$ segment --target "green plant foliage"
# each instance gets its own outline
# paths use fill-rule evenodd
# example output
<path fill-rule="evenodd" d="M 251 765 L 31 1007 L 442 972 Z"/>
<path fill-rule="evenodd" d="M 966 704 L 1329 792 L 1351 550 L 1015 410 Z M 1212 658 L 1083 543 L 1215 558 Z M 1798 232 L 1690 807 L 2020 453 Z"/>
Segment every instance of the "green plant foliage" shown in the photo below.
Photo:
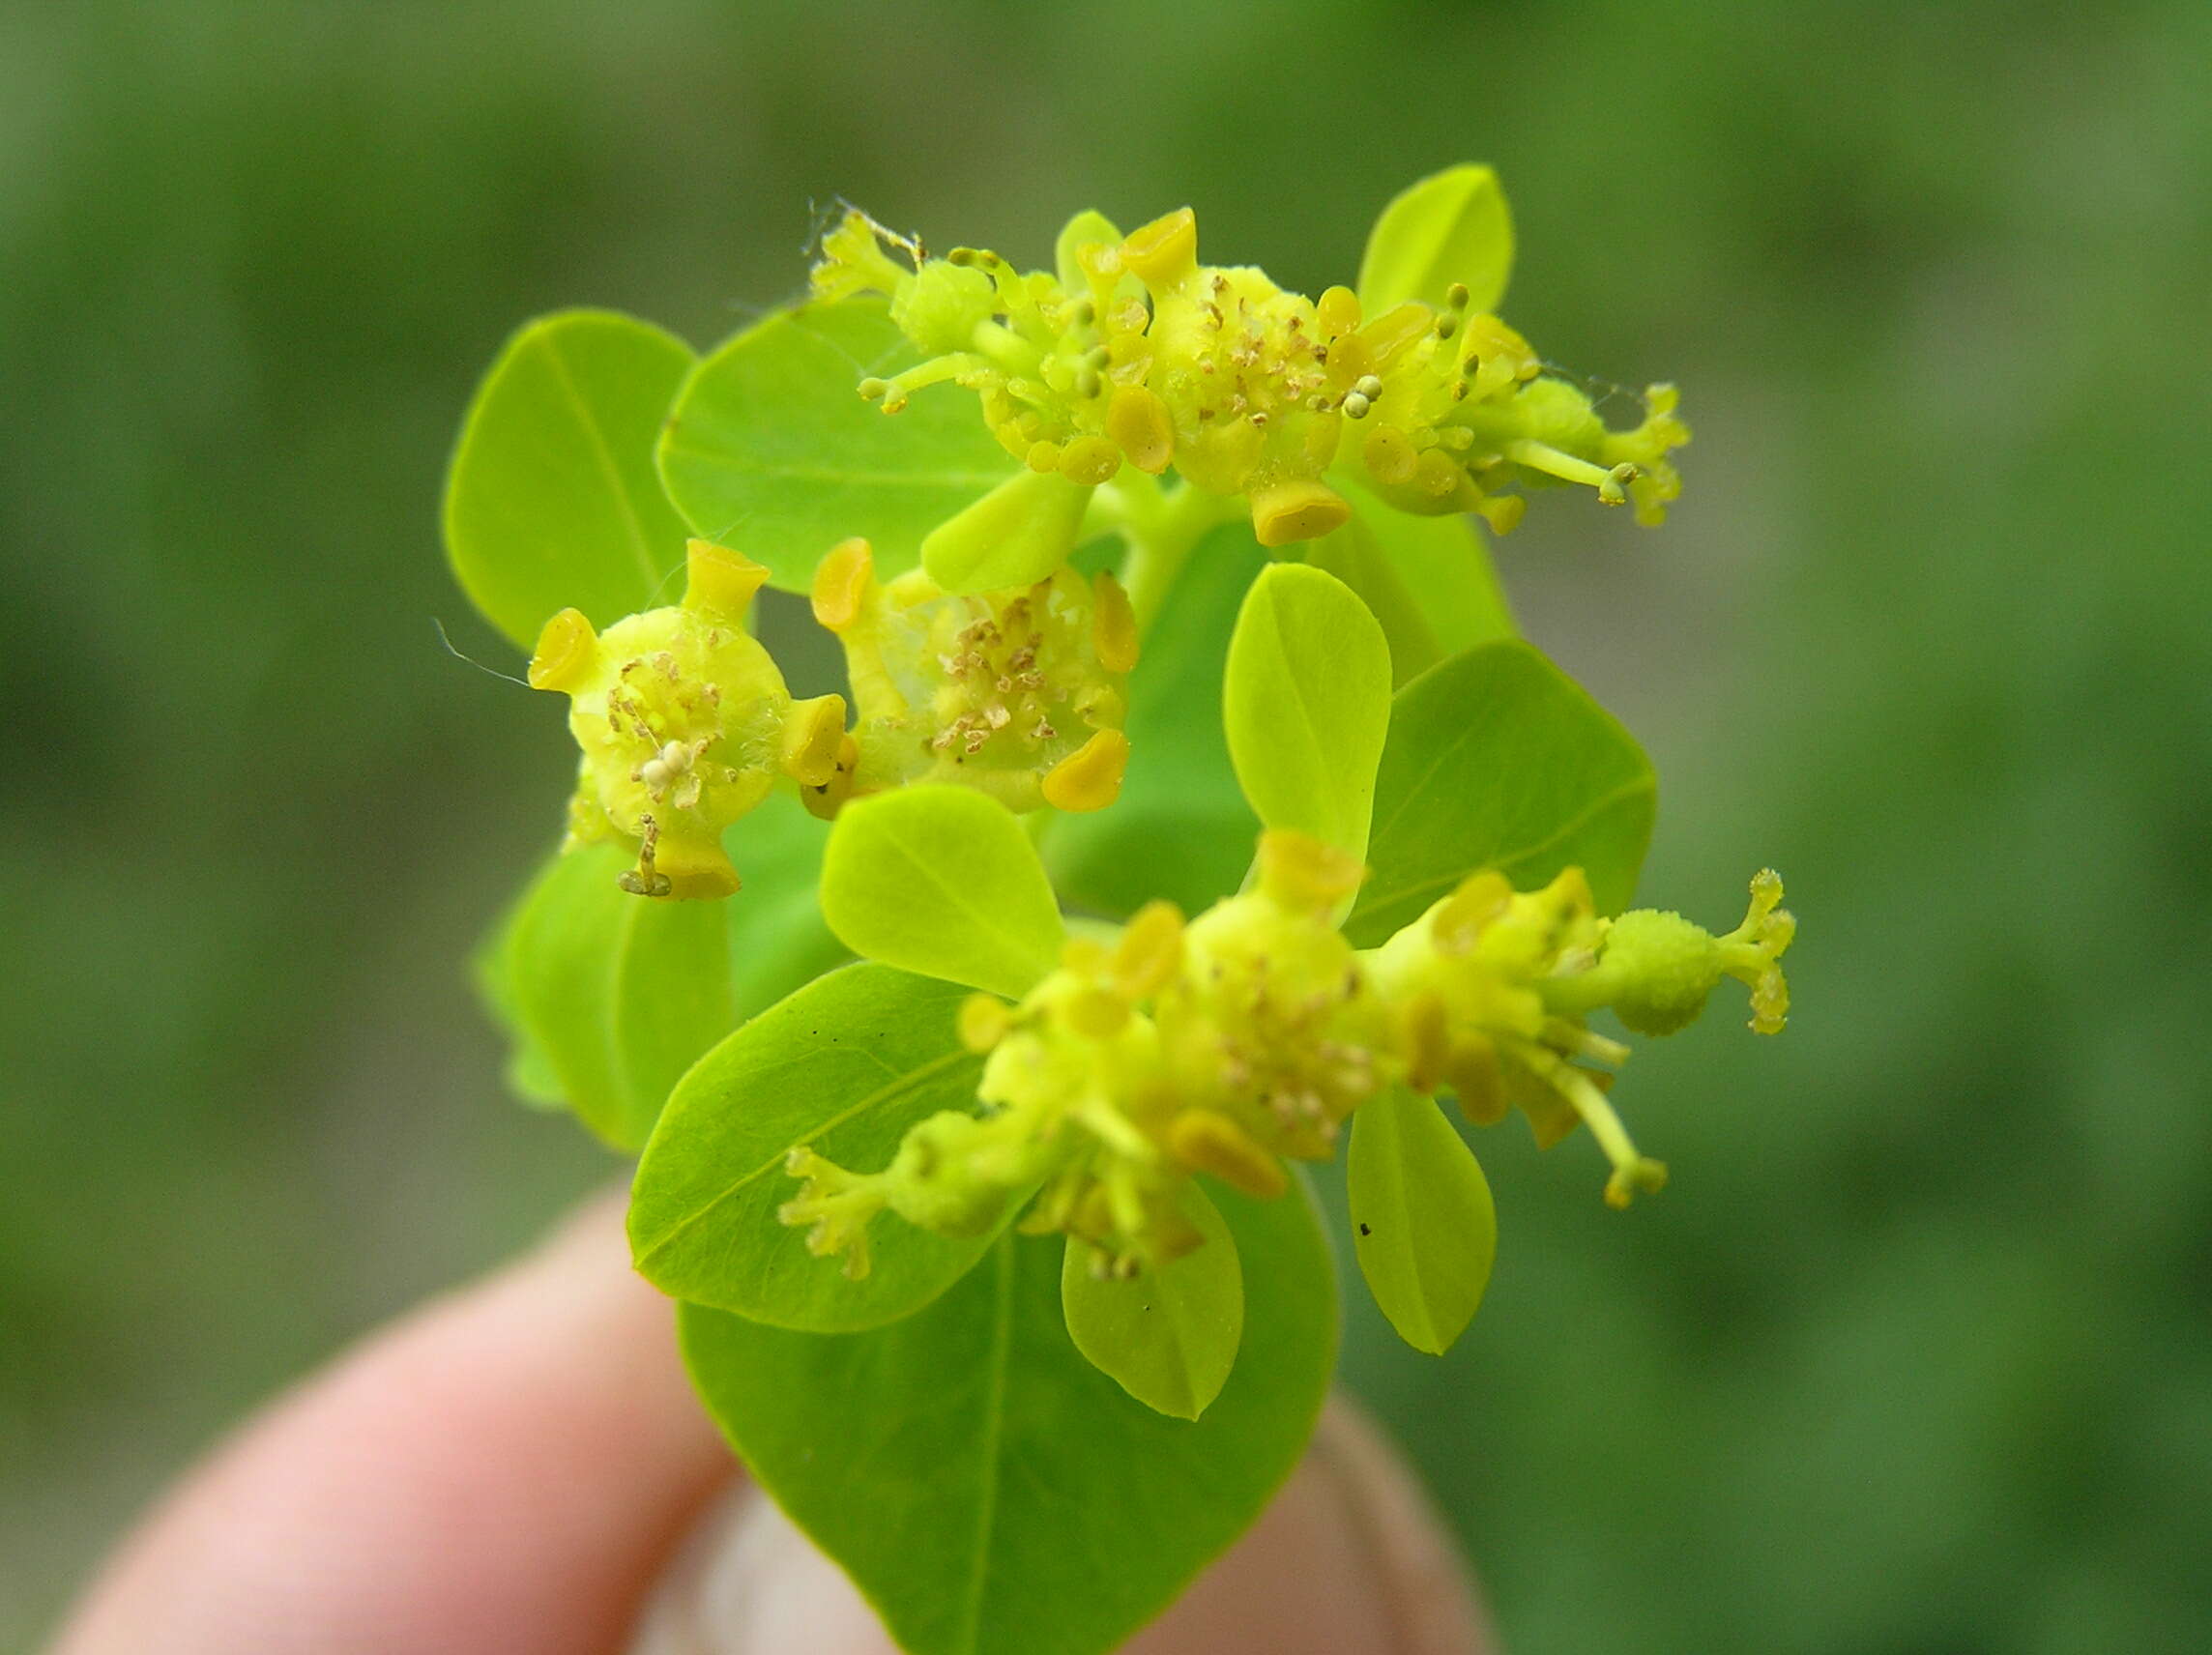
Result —
<path fill-rule="evenodd" d="M 893 418 L 858 395 L 855 386 L 865 375 L 891 373 L 917 360 L 878 301 L 859 299 L 778 311 L 703 358 L 680 392 L 657 453 L 666 493 L 697 534 L 744 553 L 769 568 L 773 585 L 804 592 L 819 561 L 835 543 L 858 535 L 872 542 L 878 574 L 887 579 L 915 566 L 928 533 L 1014 473 L 1013 463 L 970 409 L 951 399 L 922 398 Z"/>
<path fill-rule="evenodd" d="M 444 537 L 454 575 L 475 605 L 509 638 L 528 651 L 552 614 L 575 606 L 599 626 L 650 606 L 684 557 L 684 527 L 663 494 L 653 465 L 654 445 L 673 400 L 695 360 L 687 344 L 655 326 L 613 312 L 571 309 L 534 321 L 511 337 L 478 390 L 452 457 L 444 505 Z"/>
<path fill-rule="evenodd" d="M 1321 569 L 1287 563 L 1265 569 L 1244 599 L 1230 645 L 1222 691 L 1227 741 L 1243 793 L 1265 827 L 1300 830 L 1359 857 L 1366 854 L 1377 764 L 1391 718 L 1391 662 L 1382 624 L 1345 583 Z"/>
<path fill-rule="evenodd" d="M 741 863 L 743 886 L 738 897 L 720 905 L 726 915 L 732 999 L 739 1018 L 753 1016 L 851 956 L 823 921 L 817 897 L 821 862 L 831 826 L 808 813 L 788 794 L 771 799 L 724 834 L 725 843 Z"/>
<path fill-rule="evenodd" d="M 918 786 L 854 802 L 842 813 L 829 840 L 823 866 L 820 909 L 831 932 L 854 953 L 899 968 L 1017 998 L 1055 965 L 1064 935 L 1059 907 L 1043 866 L 1020 823 L 1004 806 L 979 792 L 949 786 Z"/>
<path fill-rule="evenodd" d="M 1409 299 L 1441 307 L 1452 282 L 1464 284 L 1469 292 L 1468 308 L 1476 312 L 1493 311 L 1506 289 L 1514 251 L 1512 223 L 1504 195 L 1492 167 L 1464 163 L 1418 182 L 1393 199 L 1375 222 L 1362 259 L 1355 291 L 1370 317 Z"/>
<path fill-rule="evenodd" d="M 1451 1347 L 1474 1316 L 1489 1281 L 1497 1246 L 1496 1212 L 1487 1181 L 1472 1152 L 1433 1100 L 1394 1087 L 1362 1107 L 1354 1118 L 1346 1166 L 1354 1255 L 1377 1304 L 1406 1342 L 1421 1351 L 1440 1355 Z"/>
<path fill-rule="evenodd" d="M 617 1148 L 633 1149 L 644 1143 L 671 1089 L 696 1057 L 728 1031 L 735 1022 L 724 917 L 714 905 L 649 901 L 624 893 L 615 881 L 628 859 L 613 847 L 591 847 L 552 857 L 528 891 L 499 952 L 504 962 L 504 997 L 523 1036 L 525 1060 L 592 1130 Z"/>
<path fill-rule="evenodd" d="M 727 1310 L 774 1326 L 829 1332 L 872 1327 L 917 1312 L 975 1265 L 993 1236 L 954 1241 L 904 1224 L 881 1223 L 865 1278 L 851 1281 L 832 1259 L 814 1257 L 776 1219 L 777 1209 L 797 1192 L 784 1165 L 792 1150 L 811 1146 L 867 1167 L 888 1162 L 909 1126 L 944 1109 L 973 1109 L 980 1060 L 958 1044 L 959 987 L 864 962 L 828 973 L 752 1020 L 703 1057 L 678 1086 L 638 1167 L 628 1222 L 636 1267 L 672 1296 Z"/>
<path fill-rule="evenodd" d="M 1237 786 L 1219 712 L 1229 641 L 1244 593 L 1267 561 L 1247 525 L 1217 527 L 1200 541 L 1149 636 L 1130 682 L 1126 726 L 1133 757 L 1119 800 L 1103 810 L 1058 820 L 1044 845 L 1056 886 L 1075 904 L 1122 918 L 1150 900 L 1164 898 L 1194 914 L 1237 888 L 1249 862 L 1259 825 Z"/>
<path fill-rule="evenodd" d="M 694 1305 L 682 1311 L 684 1353 L 708 1407 L 761 1485 L 852 1578 L 912 1655 L 1085 1655 L 1116 1645 L 1160 1611 L 1255 1519 L 1301 1455 L 1327 1390 L 1338 1319 L 1327 1246 L 1304 1194 L 1261 1203 L 1224 1192 L 1218 1202 L 1247 1268 L 1243 1357 L 1202 1420 L 1175 1420 L 1137 1402 L 1075 1350 L 1062 1315 L 1060 1248 L 1044 1239 L 1004 1235 L 982 1264 L 922 1313 L 874 1332 L 847 1335 L 797 1334 Z"/>
<path fill-rule="evenodd" d="M 1496 578 L 1487 549 L 1470 518 L 1462 516 L 1415 516 L 1394 510 L 1361 494 L 1347 524 L 1305 546 L 1305 562 L 1338 577 L 1357 595 L 1382 624 L 1389 647 L 1394 687 L 1400 687 L 1430 667 L 1479 643 L 1514 637 L 1517 631 Z"/>
<path fill-rule="evenodd" d="M 930 532 L 921 544 L 920 559 L 931 579 L 946 592 L 965 594 L 1029 586 L 1050 575 L 1073 550 L 1091 492 L 1055 473 L 1038 473 L 1024 468 Z"/>
<path fill-rule="evenodd" d="M 1124 1278 L 1102 1274 L 1096 1248 L 1073 1237 L 1065 1245 L 1061 1298 L 1069 1335 L 1082 1354 L 1141 1403 L 1164 1414 L 1195 1421 L 1215 1399 L 1234 1367 L 1243 1330 L 1244 1293 L 1239 1260 L 1226 1222 L 1197 1184 L 1188 1185 L 1181 1211 L 1203 1237 L 1202 1243 L 1170 1263 Z"/>
<path fill-rule="evenodd" d="M 1376 945 L 1475 870 L 1496 867 L 1523 889 L 1578 864 L 1586 871 L 1600 913 L 1616 912 L 1627 904 L 1650 835 L 1657 784 L 1648 761 L 1627 731 L 1536 650 L 1520 642 L 1499 642 L 1477 647 L 1430 671 L 1398 692 L 1377 779 L 1370 874 L 1346 929 L 1361 946 Z"/>

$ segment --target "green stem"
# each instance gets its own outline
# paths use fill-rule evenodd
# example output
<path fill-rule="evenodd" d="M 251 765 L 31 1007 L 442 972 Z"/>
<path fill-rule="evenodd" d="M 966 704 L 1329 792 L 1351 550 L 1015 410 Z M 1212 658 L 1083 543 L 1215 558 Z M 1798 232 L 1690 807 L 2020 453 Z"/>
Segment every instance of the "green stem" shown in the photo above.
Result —
<path fill-rule="evenodd" d="M 1120 576 L 1128 594 L 1141 639 L 1147 634 L 1198 541 L 1213 528 L 1236 519 L 1244 508 L 1238 496 L 1214 494 L 1182 482 L 1170 492 L 1150 476 L 1125 466 L 1116 478 L 1096 490 L 1085 532 L 1112 531 L 1121 533 L 1128 548 Z"/>

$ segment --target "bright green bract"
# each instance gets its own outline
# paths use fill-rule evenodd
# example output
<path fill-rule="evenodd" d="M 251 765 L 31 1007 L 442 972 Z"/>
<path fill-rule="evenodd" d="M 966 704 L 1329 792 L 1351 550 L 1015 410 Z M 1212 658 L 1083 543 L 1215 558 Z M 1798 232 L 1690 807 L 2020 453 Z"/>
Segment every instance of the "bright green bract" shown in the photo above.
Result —
<path fill-rule="evenodd" d="M 1259 825 L 1238 790 L 1219 715 L 1228 644 L 1243 595 L 1267 560 L 1247 526 L 1216 528 L 1199 542 L 1160 614 L 1130 681 L 1126 732 L 1131 743 L 1130 767 L 1118 800 L 1101 811 L 1058 820 L 1046 840 L 1045 852 L 1056 885 L 1075 903 L 1122 918 L 1154 898 L 1166 898 L 1191 914 L 1235 891 L 1250 860 Z"/>
<path fill-rule="evenodd" d="M 871 541 L 878 574 L 887 579 L 916 565 L 924 536 L 1012 474 L 1015 465 L 962 397 L 919 396 L 894 416 L 858 395 L 861 378 L 892 374 L 917 360 L 877 300 L 854 299 L 774 313 L 704 358 L 679 394 L 657 454 L 668 496 L 698 534 L 742 552 L 769 567 L 775 586 L 805 592 L 821 558 L 841 540 L 858 535 Z"/>
<path fill-rule="evenodd" d="M 756 1018 L 701 1059 L 676 1089 L 638 1167 L 627 1222 L 637 1269 L 665 1292 L 782 1327 L 837 1332 L 879 1325 L 918 1311 L 975 1265 L 992 1239 L 951 1240 L 886 1216 L 873 1227 L 869 1273 L 858 1282 L 845 1277 L 835 1260 L 811 1256 L 800 1232 L 778 1224 L 777 1210 L 800 1187 L 784 1171 L 791 1150 L 810 1147 L 845 1164 L 871 1169 L 888 1163 L 908 1127 L 944 1109 L 973 1109 L 980 1061 L 958 1044 L 955 1020 L 964 990 L 878 965 L 859 964 L 829 973 Z"/>
<path fill-rule="evenodd" d="M 1069 1334 L 1082 1354 L 1136 1399 L 1163 1414 L 1195 1421 L 1215 1399 L 1233 1370 L 1243 1329 L 1244 1291 L 1236 1243 L 1218 1210 L 1195 1183 L 1187 1186 L 1182 1211 L 1205 1238 L 1200 1246 L 1164 1266 L 1122 1279 L 1103 1277 L 1094 1270 L 1095 1249 L 1077 1239 L 1066 1242 L 1062 1280 L 1062 1300 Z"/>
<path fill-rule="evenodd" d="M 1347 1175 L 1355 1259 L 1378 1305 L 1408 1345 L 1440 1355 L 1457 1340 L 1479 1307 L 1496 1256 L 1497 1227 L 1492 1195 L 1476 1158 L 1433 1101 L 1396 1086 L 1364 1104 L 1353 1118 Z"/>
<path fill-rule="evenodd" d="M 690 1305 L 681 1315 L 684 1356 L 707 1405 L 756 1479 L 851 1577 L 912 1655 L 1089 1655 L 1117 1645 L 1160 1611 L 1256 1518 L 1302 1454 L 1327 1389 L 1336 1342 L 1335 1292 L 1326 1242 L 1302 1193 L 1263 1204 L 1225 1192 L 1218 1201 L 1245 1263 L 1248 1287 L 1241 1357 L 1214 1404 L 1194 1423 L 1170 1418 L 1137 1402 L 1077 1352 L 1062 1319 L 1062 1248 L 1051 1240 L 1004 1235 L 981 1264 L 922 1313 L 870 1333 L 836 1336 L 792 1333 Z"/>
<path fill-rule="evenodd" d="M 1231 641 L 1222 691 L 1225 731 L 1238 782 L 1258 817 L 1266 828 L 1304 831 L 1358 857 L 1366 854 L 1376 771 L 1391 714 L 1391 663 L 1382 627 L 1348 586 L 1324 570 L 1287 563 L 1265 569 L 1246 595 Z"/>
<path fill-rule="evenodd" d="M 1354 514 L 1345 525 L 1306 546 L 1306 562 L 1340 578 L 1366 604 L 1383 629 L 1389 647 L 1394 687 L 1400 687 L 1433 665 L 1474 645 L 1518 635 L 1482 542 L 1470 520 L 1462 516 L 1413 517 L 1348 489 L 1355 498 Z"/>
<path fill-rule="evenodd" d="M 1533 648 L 1514 641 L 1479 646 L 1422 675 L 1397 694 L 1377 782 L 1369 877 L 1346 928 L 1359 946 L 1377 945 L 1476 870 L 1496 867 L 1523 890 L 1542 884 L 1571 865 L 1586 870 L 1600 913 L 1617 912 L 1629 901 L 1653 823 L 1656 781 L 1646 757 L 1625 729 Z"/>
<path fill-rule="evenodd" d="M 1441 308 L 1449 286 L 1457 281 L 1469 289 L 1468 308 L 1476 312 L 1495 311 L 1510 276 L 1514 243 L 1509 211 L 1495 173 L 1488 165 L 1462 164 L 1418 182 L 1395 197 L 1377 219 L 1364 253 L 1355 289 L 1365 312 L 1370 317 L 1410 299 Z"/>
<path fill-rule="evenodd" d="M 456 578 L 475 605 L 509 638 L 528 651 L 550 616 L 575 606 L 599 627 L 653 604 L 684 559 L 685 527 L 663 494 L 654 467 L 654 446 L 670 405 L 695 360 L 687 344 L 659 329 L 613 312 L 574 309 L 533 321 L 510 339 L 477 392 L 452 458 L 444 504 L 445 545 Z"/>
<path fill-rule="evenodd" d="M 851 957 L 822 920 L 817 895 L 822 858 L 831 826 L 810 814 L 789 795 L 771 798 L 724 836 L 740 870 L 743 886 L 737 897 L 719 905 L 726 914 L 732 996 L 739 1017 L 752 1016 Z"/>
<path fill-rule="evenodd" d="M 697 1057 L 734 1025 L 724 916 L 714 904 L 651 901 L 627 894 L 615 882 L 628 858 L 610 847 L 592 847 L 552 858 L 528 892 L 499 951 L 505 982 L 501 998 L 523 1031 L 538 1074 L 593 1131 L 618 1148 L 633 1149 L 644 1142 L 675 1082 Z"/>
<path fill-rule="evenodd" d="M 858 955 L 1015 999 L 1032 987 L 1057 961 L 1064 932 L 1049 879 L 1019 821 L 1002 804 L 980 793 L 953 786 L 918 786 L 848 804 L 831 833 L 824 860 L 820 908 L 832 933 Z"/>

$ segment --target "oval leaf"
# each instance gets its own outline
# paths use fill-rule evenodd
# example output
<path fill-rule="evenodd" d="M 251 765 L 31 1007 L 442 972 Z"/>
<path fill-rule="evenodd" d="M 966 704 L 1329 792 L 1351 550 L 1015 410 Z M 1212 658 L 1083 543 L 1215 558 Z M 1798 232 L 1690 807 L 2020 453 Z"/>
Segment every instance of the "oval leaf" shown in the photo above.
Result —
<path fill-rule="evenodd" d="M 1491 166 L 1464 163 L 1418 182 L 1393 199 L 1376 220 L 1365 249 L 1355 289 L 1364 312 L 1371 318 L 1409 299 L 1441 308 L 1448 287 L 1456 280 L 1469 288 L 1469 308 L 1475 312 L 1494 311 L 1505 292 L 1514 251 L 1513 230 L 1505 198 Z"/>
<path fill-rule="evenodd" d="M 1409 1346 L 1441 1355 L 1458 1339 L 1479 1307 L 1496 1258 L 1496 1211 L 1486 1179 L 1472 1152 L 1433 1101 L 1395 1086 L 1365 1102 L 1354 1115 L 1347 1171 L 1355 1257 L 1377 1304 Z"/>
<path fill-rule="evenodd" d="M 1071 903 L 1123 918 L 1150 900 L 1164 897 L 1193 915 L 1236 890 L 1249 863 L 1259 827 L 1237 785 L 1222 726 L 1220 687 L 1239 601 L 1267 560 L 1245 523 L 1216 528 L 1200 542 L 1167 596 L 1130 679 L 1126 730 L 1135 759 L 1118 799 L 1102 811 L 1058 818 L 1044 843 L 1055 883 Z"/>
<path fill-rule="evenodd" d="M 1370 874 L 1345 929 L 1358 946 L 1376 946 L 1477 869 L 1498 868 L 1521 889 L 1542 884 L 1571 864 L 1586 869 L 1600 913 L 1618 912 L 1631 897 L 1653 822 L 1656 783 L 1648 759 L 1624 728 L 1537 651 L 1520 642 L 1497 642 L 1469 651 L 1414 680 L 1396 698 L 1377 783 Z"/>
<path fill-rule="evenodd" d="M 640 1163 L 632 1189 L 628 1227 L 636 1268 L 665 1292 L 778 1326 L 827 1332 L 874 1327 L 916 1312 L 962 1277 L 990 1247 L 992 1236 L 953 1241 L 881 1214 L 870 1229 L 870 1272 L 858 1282 L 844 1276 L 840 1261 L 809 1254 L 802 1231 L 779 1224 L 776 1210 L 800 1188 L 784 1171 L 789 1152 L 804 1146 L 856 1172 L 888 1166 L 908 1127 L 945 1109 L 974 1109 L 981 1060 L 959 1045 L 956 1023 L 962 989 L 877 965 L 859 964 L 831 973 L 757 1017 L 705 1055 L 678 1086 Z"/>
<path fill-rule="evenodd" d="M 1244 1310 L 1242 1275 L 1234 1240 L 1218 1211 L 1195 1182 L 1188 1185 L 1182 1211 L 1204 1237 L 1200 1245 L 1165 1266 L 1123 1279 L 1100 1276 L 1093 1267 L 1099 1254 L 1088 1243 L 1072 1238 L 1065 1244 L 1061 1299 L 1068 1331 L 1079 1351 L 1137 1400 L 1164 1414 L 1195 1421 L 1215 1399 L 1232 1371 L 1242 1333 Z"/>
<path fill-rule="evenodd" d="M 1062 1318 L 1060 1249 L 1043 1239 L 1004 1235 L 984 1263 L 919 1315 L 873 1332 L 831 1337 L 788 1332 L 697 1306 L 684 1306 L 680 1322 L 686 1363 L 711 1411 L 764 1489 L 848 1574 L 912 1655 L 1100 1655 L 1157 1614 L 1258 1517 L 1305 1449 L 1329 1383 L 1336 1337 L 1336 1303 L 1327 1245 L 1303 1193 L 1266 1204 L 1223 1192 L 1219 1204 L 1248 1269 L 1243 1354 L 1214 1405 L 1195 1423 L 1169 1418 L 1139 1404 L 1076 1351 Z"/>
<path fill-rule="evenodd" d="M 575 606 L 599 627 L 651 605 L 684 556 L 685 527 L 663 494 L 654 463 L 655 446 L 669 408 L 695 361 L 687 344 L 655 327 L 617 313 L 576 309 L 534 321 L 510 338 L 474 397 L 450 467 L 443 511 L 448 556 L 461 587 L 493 625 L 528 651 L 547 620 L 564 607 Z"/>
<path fill-rule="evenodd" d="M 725 834 L 725 843 L 744 881 L 739 895 L 715 905 L 725 914 L 733 1002 L 739 1018 L 751 1017 L 851 957 L 822 920 L 818 897 L 821 864 L 831 825 L 811 815 L 793 795 L 779 792 Z"/>
<path fill-rule="evenodd" d="M 1056 965 L 1065 934 L 1049 880 L 1031 841 L 1013 813 L 985 794 L 955 786 L 923 784 L 852 802 L 841 812 L 826 850 L 821 893 L 822 913 L 831 931 L 854 953 L 917 973 L 1017 999 Z"/>
<path fill-rule="evenodd" d="M 1229 649 L 1223 686 L 1224 723 L 1230 751 L 1243 794 L 1266 828 L 1302 830 L 1359 857 L 1366 853 L 1377 766 L 1390 719 L 1391 668 L 1388 645 L 1375 617 L 1346 584 L 1322 569 L 1281 563 L 1265 570 L 1246 595 Z"/>
<path fill-rule="evenodd" d="M 877 573 L 886 580 L 917 565 L 923 537 L 1015 472 L 1014 462 L 988 432 L 974 396 L 949 387 L 921 392 L 895 416 L 858 395 L 861 378 L 893 374 L 918 360 L 878 299 L 859 298 L 776 312 L 704 358 L 681 392 L 657 450 L 668 495 L 695 532 L 763 563 L 779 588 L 803 593 L 822 556 L 844 538 L 859 535 L 871 541 Z"/>
<path fill-rule="evenodd" d="M 1484 543 L 1466 516 L 1423 517 L 1396 510 L 1359 495 L 1352 517 L 1337 529 L 1304 545 L 1305 562 L 1343 580 L 1378 619 L 1388 643 L 1394 682 L 1398 687 L 1444 658 L 1481 642 L 1517 636 Z"/>
<path fill-rule="evenodd" d="M 504 949 L 504 1001 L 522 1032 L 519 1055 L 593 1131 L 620 1149 L 633 1149 L 645 1142 L 673 1086 L 698 1056 L 728 1032 L 736 1021 L 721 904 L 653 901 L 625 893 L 615 882 L 631 858 L 615 848 L 600 845 L 555 857 L 540 873 L 517 913 Z"/>

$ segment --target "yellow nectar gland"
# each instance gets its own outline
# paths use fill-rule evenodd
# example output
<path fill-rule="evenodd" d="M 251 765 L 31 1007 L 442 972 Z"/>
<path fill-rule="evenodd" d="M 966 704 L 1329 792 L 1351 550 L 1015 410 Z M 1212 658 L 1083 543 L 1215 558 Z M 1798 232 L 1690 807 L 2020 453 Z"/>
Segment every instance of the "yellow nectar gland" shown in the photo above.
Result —
<path fill-rule="evenodd" d="M 795 704 L 768 653 L 743 628 L 744 612 L 767 571 L 735 552 L 695 539 L 687 553 L 687 588 L 684 603 L 626 618 L 598 634 L 580 611 L 565 610 L 547 622 L 528 672 L 532 685 L 570 696 L 569 725 L 581 750 L 578 787 L 569 814 L 571 845 L 610 840 L 629 844 L 639 861 L 621 883 L 637 895 L 713 898 L 738 890 L 740 880 L 721 844 L 721 830 L 755 807 L 783 776 L 806 783 L 830 781 L 843 737 L 844 702 L 833 695 Z"/>
<path fill-rule="evenodd" d="M 1690 439 L 1671 385 L 1647 388 L 1635 424 L 1609 428 L 1598 407 L 1629 395 L 1608 388 L 1600 396 L 1549 371 L 1526 339 L 1493 314 L 1470 312 L 1467 287 L 1452 283 L 1441 307 L 1408 300 L 1368 318 L 1351 290 L 1332 286 L 1316 301 L 1281 289 L 1256 269 L 1199 264 L 1195 215 L 1181 208 L 1112 243 L 1105 219 L 1088 213 L 1059 273 L 1021 273 L 996 252 L 963 248 L 940 261 L 855 212 L 826 237 L 813 286 L 825 298 L 870 290 L 890 296 L 893 317 L 928 360 L 892 378 L 862 381 L 862 393 L 896 413 L 916 392 L 949 381 L 975 392 L 999 441 L 1026 466 L 1088 486 L 1108 480 L 1121 462 L 1156 476 L 1171 468 L 1202 490 L 1249 497 L 1256 537 L 1271 548 L 1322 537 L 1345 521 L 1351 508 L 1326 479 L 1331 473 L 1355 478 L 1399 509 L 1425 514 L 1476 511 L 1499 534 L 1518 524 L 1528 489 L 1575 483 L 1656 525 L 1680 487 L 1669 454 Z"/>
<path fill-rule="evenodd" d="M 918 781 L 948 781 L 977 787 L 1020 812 L 1047 803 L 1068 810 L 1100 809 L 1117 796 L 1129 754 L 1124 735 L 1125 677 L 1137 657 L 1135 622 L 1125 594 L 1103 572 L 1089 582 L 1064 566 L 1032 587 L 946 595 L 920 569 L 878 584 L 866 541 L 851 539 L 831 552 L 819 568 L 811 593 L 816 616 L 841 638 L 857 704 L 851 791 L 864 793 Z"/>

